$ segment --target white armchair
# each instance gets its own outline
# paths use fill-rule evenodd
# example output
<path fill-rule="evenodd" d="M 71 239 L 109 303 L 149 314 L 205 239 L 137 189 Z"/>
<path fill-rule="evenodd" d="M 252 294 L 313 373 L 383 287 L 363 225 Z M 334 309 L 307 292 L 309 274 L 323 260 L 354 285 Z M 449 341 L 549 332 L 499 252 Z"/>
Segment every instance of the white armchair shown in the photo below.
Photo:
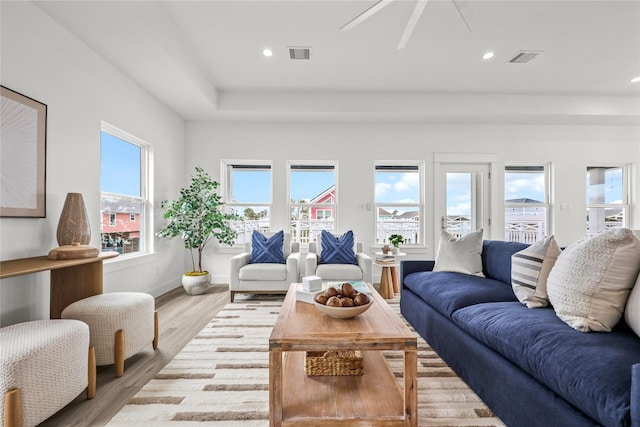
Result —
<path fill-rule="evenodd" d="M 322 252 L 321 242 L 311 242 L 309 245 L 309 252 L 305 258 L 304 273 L 305 276 L 315 275 L 320 277 L 325 281 L 362 281 L 372 283 L 372 261 L 371 257 L 364 253 L 362 243 L 356 242 L 354 246 L 354 250 L 356 259 L 356 264 L 318 264 L 321 258 Z"/>
<path fill-rule="evenodd" d="M 233 256 L 230 260 L 230 279 L 229 283 L 230 301 L 233 302 L 236 293 L 286 293 L 291 283 L 299 282 L 299 266 L 301 262 L 298 242 L 292 242 L 290 233 L 284 233 L 283 255 L 285 260 L 285 264 L 275 263 L 251 263 L 252 246 L 250 241 L 245 244 L 245 252 Z M 262 233 L 267 237 L 274 236 L 273 232 Z"/>

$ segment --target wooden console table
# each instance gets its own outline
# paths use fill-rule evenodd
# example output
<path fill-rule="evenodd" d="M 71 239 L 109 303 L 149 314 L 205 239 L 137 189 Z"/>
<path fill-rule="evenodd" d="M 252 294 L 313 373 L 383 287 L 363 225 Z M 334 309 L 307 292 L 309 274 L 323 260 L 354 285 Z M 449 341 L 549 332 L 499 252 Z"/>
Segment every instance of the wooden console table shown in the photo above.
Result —
<path fill-rule="evenodd" d="M 28 274 L 46 271 L 50 271 L 50 319 L 59 319 L 64 308 L 74 302 L 87 297 L 103 293 L 103 260 L 119 256 L 119 252 L 101 252 L 97 257 L 71 260 L 51 260 L 46 256 L 0 261 L 0 279 L 8 278 Z"/>

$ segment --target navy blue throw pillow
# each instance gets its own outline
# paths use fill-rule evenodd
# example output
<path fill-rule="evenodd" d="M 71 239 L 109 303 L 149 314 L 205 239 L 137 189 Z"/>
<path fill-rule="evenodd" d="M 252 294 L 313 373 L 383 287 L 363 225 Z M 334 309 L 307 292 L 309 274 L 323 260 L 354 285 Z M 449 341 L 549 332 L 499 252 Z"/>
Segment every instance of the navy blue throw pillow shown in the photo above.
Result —
<path fill-rule="evenodd" d="M 354 240 L 353 233 L 351 230 L 338 237 L 322 229 L 321 236 L 321 245 L 322 249 L 319 264 L 356 264 L 356 259 L 354 251 Z"/>
<path fill-rule="evenodd" d="M 254 231 L 252 235 L 252 244 L 251 263 L 286 263 L 284 256 L 283 250 L 284 234 L 282 230 L 273 235 L 272 237 L 268 238 L 258 231 Z"/>

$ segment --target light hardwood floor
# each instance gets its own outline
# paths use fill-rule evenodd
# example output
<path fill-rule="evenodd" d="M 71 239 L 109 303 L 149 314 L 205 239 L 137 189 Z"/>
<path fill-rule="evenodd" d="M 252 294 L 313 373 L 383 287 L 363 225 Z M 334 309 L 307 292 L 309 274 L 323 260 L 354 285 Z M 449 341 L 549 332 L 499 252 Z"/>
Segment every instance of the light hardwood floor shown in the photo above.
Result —
<path fill-rule="evenodd" d="M 148 350 L 131 357 L 125 361 L 125 371 L 122 377 L 116 379 L 114 365 L 97 368 L 97 385 L 96 398 L 86 401 L 86 393 L 82 394 L 67 406 L 40 425 L 42 427 L 81 426 L 102 427 L 158 372 L 229 302 L 228 285 L 214 285 L 206 294 L 195 296 L 188 296 L 181 287 L 156 298 L 156 306 L 159 316 L 159 345 L 157 350 L 153 351 L 150 345 Z"/>

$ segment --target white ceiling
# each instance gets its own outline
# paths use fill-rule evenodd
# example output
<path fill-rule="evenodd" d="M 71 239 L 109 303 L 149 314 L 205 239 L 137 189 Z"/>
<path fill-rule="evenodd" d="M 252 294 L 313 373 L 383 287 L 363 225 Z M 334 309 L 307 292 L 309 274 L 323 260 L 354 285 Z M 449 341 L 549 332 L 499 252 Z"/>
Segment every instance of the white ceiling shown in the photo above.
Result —
<path fill-rule="evenodd" d="M 346 33 L 338 29 L 373 4 L 376 0 L 342 1 L 264 1 L 68 1 L 36 2 L 38 7 L 186 120 L 208 119 L 223 120 L 289 117 L 371 119 L 438 120 L 458 114 L 483 120 L 488 113 L 495 118 L 513 115 L 514 108 L 533 117 L 570 115 L 584 121 L 602 112 L 577 113 L 578 100 L 607 104 L 619 122 L 637 124 L 640 107 L 640 83 L 631 84 L 630 79 L 640 75 L 640 1 L 587 0 L 551 1 L 499 0 L 429 0 L 405 50 L 396 48 L 417 1 L 397 0 Z M 544 51 L 527 64 L 510 64 L 505 62 L 519 50 Z M 310 61 L 290 60 L 287 46 L 312 46 Z M 492 60 L 483 61 L 481 55 L 490 49 L 496 53 Z M 267 46 L 275 52 L 272 58 L 264 57 L 261 52 Z M 456 10 L 456 4 L 472 32 L 468 33 Z"/>

